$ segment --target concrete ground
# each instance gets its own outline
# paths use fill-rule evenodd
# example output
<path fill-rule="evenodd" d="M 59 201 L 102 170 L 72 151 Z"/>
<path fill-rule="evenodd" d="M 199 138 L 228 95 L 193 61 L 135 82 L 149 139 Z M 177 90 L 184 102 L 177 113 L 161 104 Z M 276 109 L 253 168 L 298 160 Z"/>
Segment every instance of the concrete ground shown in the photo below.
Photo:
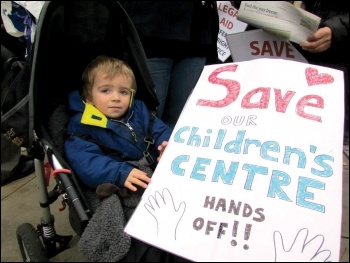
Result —
<path fill-rule="evenodd" d="M 39 197 L 35 173 L 28 176 L 1 187 L 1 262 L 22 262 L 16 235 L 16 228 L 23 223 L 31 223 L 35 228 L 40 221 L 41 216 L 41 210 L 38 203 Z M 61 202 L 57 200 L 55 203 L 50 206 L 51 212 L 55 218 L 55 225 L 57 234 L 62 235 L 72 235 L 74 236 L 71 242 L 71 248 L 67 249 L 49 260 L 52 262 L 88 262 L 77 248 L 77 237 L 74 232 L 69 223 L 68 214 L 68 208 L 60 212 Z M 343 174 L 343 210 L 342 225 L 340 262 L 349 262 L 349 147 L 347 144 L 344 148 L 343 159 L 344 159 Z M 54 186 L 54 181 L 49 187 L 50 191 Z"/>

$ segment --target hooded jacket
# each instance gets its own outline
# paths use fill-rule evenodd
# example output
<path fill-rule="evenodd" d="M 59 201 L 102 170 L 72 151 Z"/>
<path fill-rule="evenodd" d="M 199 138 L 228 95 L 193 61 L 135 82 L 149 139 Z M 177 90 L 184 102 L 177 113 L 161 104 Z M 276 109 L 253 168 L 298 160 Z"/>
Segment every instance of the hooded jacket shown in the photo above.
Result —
<path fill-rule="evenodd" d="M 148 134 L 154 140 L 153 151 L 148 149 L 155 160 L 159 153 L 157 147 L 164 141 L 168 141 L 172 133 L 172 129 L 159 119 L 153 116 L 153 125 L 149 132 L 150 122 L 150 113 L 143 102 L 135 99 L 123 120 L 117 120 L 109 119 L 93 106 L 83 102 L 78 91 L 73 91 L 69 97 L 69 105 L 70 109 L 74 114 L 70 120 L 67 127 L 67 133 L 69 138 L 65 143 L 65 154 L 68 162 L 81 180 L 89 187 L 95 188 L 99 185 L 105 183 L 110 183 L 115 184 L 120 187 L 124 187 L 125 181 L 134 166 L 126 161 L 133 161 L 143 159 L 148 144 L 144 141 Z M 112 154 L 106 154 L 102 147 L 108 148 Z M 87 136 L 92 139 L 87 140 L 83 139 L 82 135 Z"/>

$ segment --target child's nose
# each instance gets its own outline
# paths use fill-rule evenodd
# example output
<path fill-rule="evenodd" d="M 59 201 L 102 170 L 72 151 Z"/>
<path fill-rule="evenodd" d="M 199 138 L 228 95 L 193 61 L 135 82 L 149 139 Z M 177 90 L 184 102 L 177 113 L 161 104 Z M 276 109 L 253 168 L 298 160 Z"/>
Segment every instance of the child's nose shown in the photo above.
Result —
<path fill-rule="evenodd" d="M 120 96 L 118 92 L 113 92 L 112 96 L 112 100 L 119 100 L 120 98 Z"/>

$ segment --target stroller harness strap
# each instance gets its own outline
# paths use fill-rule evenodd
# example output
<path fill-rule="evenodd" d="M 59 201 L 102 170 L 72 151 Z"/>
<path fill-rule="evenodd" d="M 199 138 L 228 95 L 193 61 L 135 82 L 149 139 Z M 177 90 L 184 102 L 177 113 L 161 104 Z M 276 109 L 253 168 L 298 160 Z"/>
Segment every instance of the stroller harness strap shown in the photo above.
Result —
<path fill-rule="evenodd" d="M 120 158 L 124 161 L 128 161 L 128 159 L 123 153 L 119 151 L 108 147 L 99 143 L 95 140 L 89 135 L 78 133 L 73 133 L 69 134 L 68 139 L 73 138 L 71 137 L 76 136 L 84 140 L 89 141 L 99 146 L 103 152 L 107 155 L 116 156 Z M 137 161 L 142 165 L 149 166 L 150 166 L 155 163 L 154 157 L 150 154 L 149 149 L 150 146 L 154 144 L 154 140 L 151 140 L 147 137 L 145 137 L 144 140 L 147 144 L 146 148 L 143 152 L 143 157 Z"/>
<path fill-rule="evenodd" d="M 150 148 L 153 144 L 154 146 L 155 141 L 151 136 L 151 132 L 153 125 L 154 119 L 154 115 L 150 112 L 149 116 L 150 116 L 149 128 L 147 132 L 147 134 L 144 138 L 144 141 L 147 145 L 145 150 L 143 150 L 143 157 L 137 161 L 140 164 L 146 166 L 151 166 L 155 164 L 155 162 L 154 158 L 150 152 Z M 124 161 L 130 161 L 123 153 L 119 151 L 106 146 L 99 143 L 89 135 L 75 132 L 76 133 L 71 133 L 68 135 L 68 139 L 73 138 L 71 137 L 76 136 L 84 140 L 89 141 L 99 146 L 104 153 L 104 154 L 118 157 L 122 159 Z"/>

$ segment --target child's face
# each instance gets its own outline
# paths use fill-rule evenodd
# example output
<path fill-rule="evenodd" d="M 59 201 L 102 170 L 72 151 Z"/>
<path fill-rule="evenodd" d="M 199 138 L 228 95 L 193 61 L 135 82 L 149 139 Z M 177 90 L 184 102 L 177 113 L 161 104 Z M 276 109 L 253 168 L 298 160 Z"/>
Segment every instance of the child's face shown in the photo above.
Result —
<path fill-rule="evenodd" d="M 101 72 L 97 72 L 92 89 L 92 101 L 86 101 L 92 104 L 106 116 L 113 119 L 121 119 L 128 110 L 132 93 L 131 90 L 132 81 L 130 77 L 121 75 L 116 76 L 111 79 L 105 74 Z"/>

